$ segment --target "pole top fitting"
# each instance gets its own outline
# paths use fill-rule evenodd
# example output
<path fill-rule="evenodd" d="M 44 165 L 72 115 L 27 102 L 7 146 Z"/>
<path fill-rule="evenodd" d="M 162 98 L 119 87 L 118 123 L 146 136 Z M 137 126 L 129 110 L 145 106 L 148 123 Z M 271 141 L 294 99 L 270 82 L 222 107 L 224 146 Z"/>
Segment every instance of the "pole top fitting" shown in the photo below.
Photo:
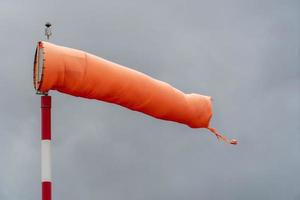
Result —
<path fill-rule="evenodd" d="M 45 34 L 47 38 L 48 41 L 49 39 L 52 34 L 52 29 L 51 31 L 52 27 L 51 28 L 52 24 L 50 22 L 46 22 L 45 27 L 46 27 L 45 30 Z"/>
<path fill-rule="evenodd" d="M 50 22 L 46 22 L 45 26 L 49 28 L 50 26 L 51 28 L 51 23 Z"/>

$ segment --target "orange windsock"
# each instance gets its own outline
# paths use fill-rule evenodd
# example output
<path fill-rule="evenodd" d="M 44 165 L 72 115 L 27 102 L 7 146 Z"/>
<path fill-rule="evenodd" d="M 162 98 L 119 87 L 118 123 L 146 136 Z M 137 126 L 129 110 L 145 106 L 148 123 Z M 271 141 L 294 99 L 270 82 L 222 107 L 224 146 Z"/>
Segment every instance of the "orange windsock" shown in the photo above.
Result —
<path fill-rule="evenodd" d="M 194 128 L 207 128 L 217 136 L 217 138 L 232 144 L 237 144 L 236 140 L 229 141 L 226 137 L 218 133 L 215 129 L 210 127 L 209 123 L 212 116 L 212 108 L 211 97 L 197 94 L 185 94 L 166 83 L 152 78 L 142 73 L 79 50 L 64 47 L 52 44 L 48 42 L 39 42 L 36 50 L 34 66 L 34 86 L 37 91 L 42 93 L 46 93 L 50 90 L 55 90 L 75 96 L 91 99 L 95 99 L 120 105 L 135 111 L 141 112 L 159 119 L 167 120 L 182 123 Z"/>

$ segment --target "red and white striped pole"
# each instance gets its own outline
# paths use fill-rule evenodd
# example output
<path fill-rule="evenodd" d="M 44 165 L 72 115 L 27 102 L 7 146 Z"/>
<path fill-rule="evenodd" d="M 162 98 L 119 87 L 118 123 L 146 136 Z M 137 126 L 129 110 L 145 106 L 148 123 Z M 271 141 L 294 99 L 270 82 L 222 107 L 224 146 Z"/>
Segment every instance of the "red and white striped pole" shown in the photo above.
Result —
<path fill-rule="evenodd" d="M 41 98 L 41 171 L 42 193 L 42 200 L 51 200 L 52 181 L 51 180 L 51 96 L 46 95 L 42 95 Z"/>

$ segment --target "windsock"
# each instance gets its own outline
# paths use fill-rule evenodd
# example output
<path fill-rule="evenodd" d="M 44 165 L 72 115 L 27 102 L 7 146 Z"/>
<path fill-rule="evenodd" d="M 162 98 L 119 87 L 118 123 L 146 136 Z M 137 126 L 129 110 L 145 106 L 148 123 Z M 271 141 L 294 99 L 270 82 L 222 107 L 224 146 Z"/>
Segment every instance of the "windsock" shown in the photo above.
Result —
<path fill-rule="evenodd" d="M 138 111 L 156 118 L 185 124 L 192 128 L 207 128 L 218 137 L 217 138 L 231 144 L 237 144 L 236 140 L 229 140 L 224 136 L 219 133 L 213 128 L 209 126 L 212 115 L 212 103 L 211 97 L 198 94 L 186 94 L 166 83 L 155 79 L 145 74 L 82 51 L 56 45 L 48 42 L 40 41 L 37 45 L 34 62 L 34 72 L 33 74 L 34 86 L 37 92 L 46 93 L 50 90 L 55 90 L 78 97 L 99 100 L 120 105 L 134 111 Z"/>

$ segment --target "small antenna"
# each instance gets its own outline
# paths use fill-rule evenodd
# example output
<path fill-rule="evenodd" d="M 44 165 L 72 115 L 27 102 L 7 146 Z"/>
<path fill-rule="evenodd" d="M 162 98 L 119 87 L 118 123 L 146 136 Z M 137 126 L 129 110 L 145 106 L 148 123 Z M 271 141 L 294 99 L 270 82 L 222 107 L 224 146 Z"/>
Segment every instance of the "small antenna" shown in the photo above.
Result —
<path fill-rule="evenodd" d="M 50 22 L 46 22 L 45 27 L 46 27 L 45 30 L 45 34 L 47 38 L 47 42 L 52 34 L 52 32 L 51 28 L 52 30 L 51 26 L 52 26 Z"/>

